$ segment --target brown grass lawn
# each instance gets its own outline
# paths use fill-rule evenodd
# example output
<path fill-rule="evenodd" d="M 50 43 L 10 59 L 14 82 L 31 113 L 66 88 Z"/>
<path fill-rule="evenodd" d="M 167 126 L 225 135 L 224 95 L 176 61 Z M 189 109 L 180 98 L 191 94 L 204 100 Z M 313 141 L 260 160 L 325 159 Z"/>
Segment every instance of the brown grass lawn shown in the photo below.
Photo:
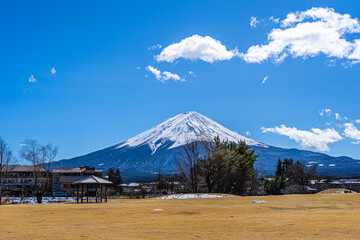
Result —
<path fill-rule="evenodd" d="M 63 203 L 39 205 L 12 205 L 0 206 L 0 239 L 247 239 L 360 239 L 360 194 L 319 194 L 315 195 L 300 195 L 249 197 L 239 197 L 235 196 L 226 198 L 212 199 L 160 200 L 155 199 L 135 200 L 120 200 L 108 203 L 94 204 L 85 204 Z M 251 200 L 267 200 L 267 203 L 251 204 Z M 154 209 L 163 209 L 163 211 L 154 211 Z"/>

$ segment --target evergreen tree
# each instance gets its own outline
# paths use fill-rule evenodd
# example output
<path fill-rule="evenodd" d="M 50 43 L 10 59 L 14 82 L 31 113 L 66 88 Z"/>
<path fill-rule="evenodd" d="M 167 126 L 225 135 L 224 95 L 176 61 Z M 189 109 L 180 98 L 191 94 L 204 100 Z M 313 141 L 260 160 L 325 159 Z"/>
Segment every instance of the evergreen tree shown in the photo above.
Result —
<path fill-rule="evenodd" d="M 258 155 L 256 155 L 254 150 L 251 150 L 249 146 L 245 142 L 241 141 L 237 143 L 224 141 L 221 141 L 219 137 L 216 137 L 213 141 L 212 145 L 210 149 L 211 153 L 209 155 L 211 159 L 204 159 L 208 163 L 212 163 L 207 173 L 210 173 L 205 177 L 209 189 L 210 188 L 209 192 L 213 190 L 220 193 L 232 193 L 240 195 L 244 195 L 249 194 L 250 188 L 252 193 L 254 188 L 254 187 L 258 185 L 253 183 L 258 180 L 255 176 L 254 164 L 257 159 Z"/>
<path fill-rule="evenodd" d="M 123 183 L 119 168 L 115 170 L 113 168 L 109 168 L 111 169 L 108 169 L 107 173 L 109 181 L 113 182 L 113 185 L 112 183 L 111 188 L 122 193 L 122 189 L 120 185 Z"/>
<path fill-rule="evenodd" d="M 168 190 L 170 186 L 168 180 L 165 178 L 163 176 L 160 171 L 159 171 L 157 179 L 157 187 L 158 191 L 164 192 L 168 192 L 166 191 Z"/>
<path fill-rule="evenodd" d="M 274 179 L 270 180 L 266 180 L 264 184 L 265 191 L 269 194 L 272 194 L 277 195 L 282 193 L 285 188 L 287 184 L 286 183 L 287 173 L 289 169 L 293 163 L 293 161 L 290 157 L 290 159 L 285 158 L 283 162 L 279 157 L 278 161 L 275 174 Z"/>

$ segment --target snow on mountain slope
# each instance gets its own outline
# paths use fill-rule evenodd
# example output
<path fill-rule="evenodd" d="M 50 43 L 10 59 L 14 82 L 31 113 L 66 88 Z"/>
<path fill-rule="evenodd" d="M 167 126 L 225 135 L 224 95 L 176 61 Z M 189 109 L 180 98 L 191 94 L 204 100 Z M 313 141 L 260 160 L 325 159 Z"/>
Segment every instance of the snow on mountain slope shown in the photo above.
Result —
<path fill-rule="evenodd" d="M 173 142 L 169 149 L 184 145 L 195 140 L 208 139 L 212 139 L 217 136 L 218 136 L 222 139 L 230 141 L 237 142 L 241 140 L 252 146 L 261 146 L 265 147 L 266 145 L 245 137 L 224 127 L 216 122 L 196 112 L 189 112 L 187 113 L 183 113 L 171 118 L 155 127 L 128 140 L 119 144 L 118 148 L 126 146 L 134 147 L 139 146 L 144 144 L 148 144 L 154 154 L 158 148 L 169 141 Z"/>

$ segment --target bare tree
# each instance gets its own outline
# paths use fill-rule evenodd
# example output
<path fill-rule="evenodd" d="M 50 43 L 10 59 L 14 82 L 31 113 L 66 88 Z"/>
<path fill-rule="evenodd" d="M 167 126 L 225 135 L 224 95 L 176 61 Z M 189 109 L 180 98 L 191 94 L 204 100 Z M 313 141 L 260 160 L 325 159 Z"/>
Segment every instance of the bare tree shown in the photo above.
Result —
<path fill-rule="evenodd" d="M 12 152 L 5 141 L 0 137 L 0 206 L 2 202 L 2 196 L 4 191 L 6 187 L 6 181 L 5 183 L 8 174 L 11 169 L 12 166 L 10 165 L 14 159 L 12 155 Z"/>
<path fill-rule="evenodd" d="M 37 140 L 25 140 L 22 148 L 20 152 L 20 156 L 31 164 L 33 168 L 33 174 L 34 182 L 33 189 L 35 193 L 38 203 L 42 203 L 42 197 L 46 191 L 50 189 L 52 183 L 51 168 L 50 170 L 51 164 L 56 156 L 58 151 L 57 147 L 56 147 L 51 144 L 43 145 L 39 144 Z"/>
<path fill-rule="evenodd" d="M 193 141 L 183 146 L 182 150 L 179 154 L 176 164 L 178 169 L 180 173 L 180 176 L 185 185 L 187 185 L 192 193 L 197 193 L 199 189 L 199 180 L 200 170 L 199 165 L 204 155 L 201 145 L 201 142 L 197 141 Z"/>
<path fill-rule="evenodd" d="M 304 164 L 299 161 L 298 161 L 290 165 L 289 166 L 286 175 L 288 178 L 287 184 L 287 188 L 285 190 L 286 193 L 306 193 L 309 182 L 314 176 L 316 176 L 317 171 L 317 167 L 315 166 L 308 167 Z"/>

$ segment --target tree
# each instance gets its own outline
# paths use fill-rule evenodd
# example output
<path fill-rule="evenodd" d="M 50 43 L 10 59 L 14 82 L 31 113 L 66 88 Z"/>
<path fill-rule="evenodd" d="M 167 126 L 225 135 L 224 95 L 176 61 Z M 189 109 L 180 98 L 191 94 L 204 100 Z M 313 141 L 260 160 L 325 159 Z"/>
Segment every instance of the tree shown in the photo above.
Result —
<path fill-rule="evenodd" d="M 316 175 L 316 166 L 308 167 L 299 161 L 293 162 L 293 159 L 289 158 L 285 158 L 282 162 L 279 158 L 274 179 L 270 180 L 265 180 L 264 187 L 267 193 L 271 194 L 292 193 L 305 193 L 310 180 Z"/>
<path fill-rule="evenodd" d="M 256 155 L 254 150 L 250 150 L 250 147 L 245 142 L 241 141 L 237 143 L 220 140 L 219 135 L 205 145 L 206 147 L 206 158 L 203 158 L 200 163 L 201 177 L 205 178 L 206 184 L 209 192 L 215 191 L 222 193 L 232 193 L 242 195 L 254 194 L 257 190 L 258 185 L 257 174 L 254 168 L 254 163 L 256 162 L 258 155 Z"/>
<path fill-rule="evenodd" d="M 288 187 L 287 192 L 294 193 L 304 193 L 307 191 L 306 187 L 308 186 L 309 182 L 316 174 L 317 170 L 316 166 L 307 167 L 306 165 L 298 161 L 289 166 L 287 173 L 288 181 Z"/>
<path fill-rule="evenodd" d="M 169 181 L 165 178 L 163 176 L 159 170 L 158 175 L 158 176 L 156 180 L 157 185 L 156 186 L 158 191 L 164 192 L 168 192 L 166 191 L 168 190 L 170 186 Z"/>
<path fill-rule="evenodd" d="M 286 181 L 287 175 L 287 173 L 289 169 L 293 163 L 292 159 L 285 158 L 283 162 L 279 157 L 274 178 L 271 180 L 265 180 L 264 186 L 265 190 L 268 194 L 272 194 L 277 195 L 282 193 L 284 189 L 287 185 Z"/>
<path fill-rule="evenodd" d="M 107 173 L 109 181 L 113 182 L 114 183 L 110 186 L 117 191 L 119 191 L 120 195 L 122 192 L 122 187 L 120 186 L 123 182 L 119 169 L 114 170 L 113 168 L 109 168 Z"/>
<path fill-rule="evenodd" d="M 1 206 L 3 193 L 4 189 L 5 191 L 6 185 L 5 181 L 12 166 L 10 164 L 12 163 L 13 159 L 12 152 L 5 141 L 0 137 L 0 204 Z"/>
<path fill-rule="evenodd" d="M 258 182 L 254 165 L 258 157 L 252 149 L 243 141 L 236 143 L 223 140 L 218 136 L 211 140 L 196 141 L 186 145 L 181 153 L 177 163 L 180 174 L 193 193 L 197 192 L 206 186 L 208 192 L 215 191 L 221 193 L 232 193 L 242 195 L 254 194 L 257 190 Z"/>
<path fill-rule="evenodd" d="M 184 146 L 179 154 L 176 164 L 179 171 L 182 182 L 186 185 L 191 192 L 198 193 L 200 168 L 199 164 L 204 155 L 204 149 L 201 148 L 201 143 L 198 141 L 192 141 Z"/>
<path fill-rule="evenodd" d="M 232 159 L 233 155 L 227 145 L 227 141 L 218 142 L 214 139 L 215 144 L 215 148 L 212 149 L 213 153 L 212 154 L 212 172 L 210 176 L 211 181 L 213 185 L 215 191 L 219 193 L 227 193 L 231 190 L 233 181 L 233 174 Z"/>
<path fill-rule="evenodd" d="M 205 151 L 204 158 L 201 159 L 199 165 L 200 170 L 200 174 L 204 180 L 206 184 L 207 190 L 210 194 L 213 190 L 215 185 L 215 182 L 217 182 L 216 178 L 220 177 L 222 175 L 219 175 L 215 176 L 215 175 L 222 167 L 217 165 L 217 163 L 220 163 L 224 161 L 218 159 L 224 156 L 224 154 L 220 154 L 220 150 L 223 149 L 226 145 L 226 141 L 224 141 L 220 140 L 219 135 L 212 140 L 204 139 L 201 141 L 201 145 Z"/>
<path fill-rule="evenodd" d="M 51 173 L 51 164 L 56 156 L 59 149 L 51 144 L 43 145 L 39 144 L 37 140 L 25 140 L 22 148 L 20 152 L 20 156 L 31 164 L 32 168 L 34 181 L 33 190 L 35 193 L 38 203 L 42 203 L 42 197 L 47 190 L 51 189 L 52 178 Z"/>
<path fill-rule="evenodd" d="M 233 153 L 235 173 L 235 179 L 233 189 L 234 193 L 240 195 L 248 194 L 247 190 L 249 186 L 251 178 L 254 181 L 253 177 L 255 174 L 254 164 L 257 161 L 258 155 L 255 154 L 255 150 L 251 150 L 249 145 L 247 145 L 245 141 L 241 141 L 237 144 L 233 143 L 230 144 L 230 149 Z"/>

